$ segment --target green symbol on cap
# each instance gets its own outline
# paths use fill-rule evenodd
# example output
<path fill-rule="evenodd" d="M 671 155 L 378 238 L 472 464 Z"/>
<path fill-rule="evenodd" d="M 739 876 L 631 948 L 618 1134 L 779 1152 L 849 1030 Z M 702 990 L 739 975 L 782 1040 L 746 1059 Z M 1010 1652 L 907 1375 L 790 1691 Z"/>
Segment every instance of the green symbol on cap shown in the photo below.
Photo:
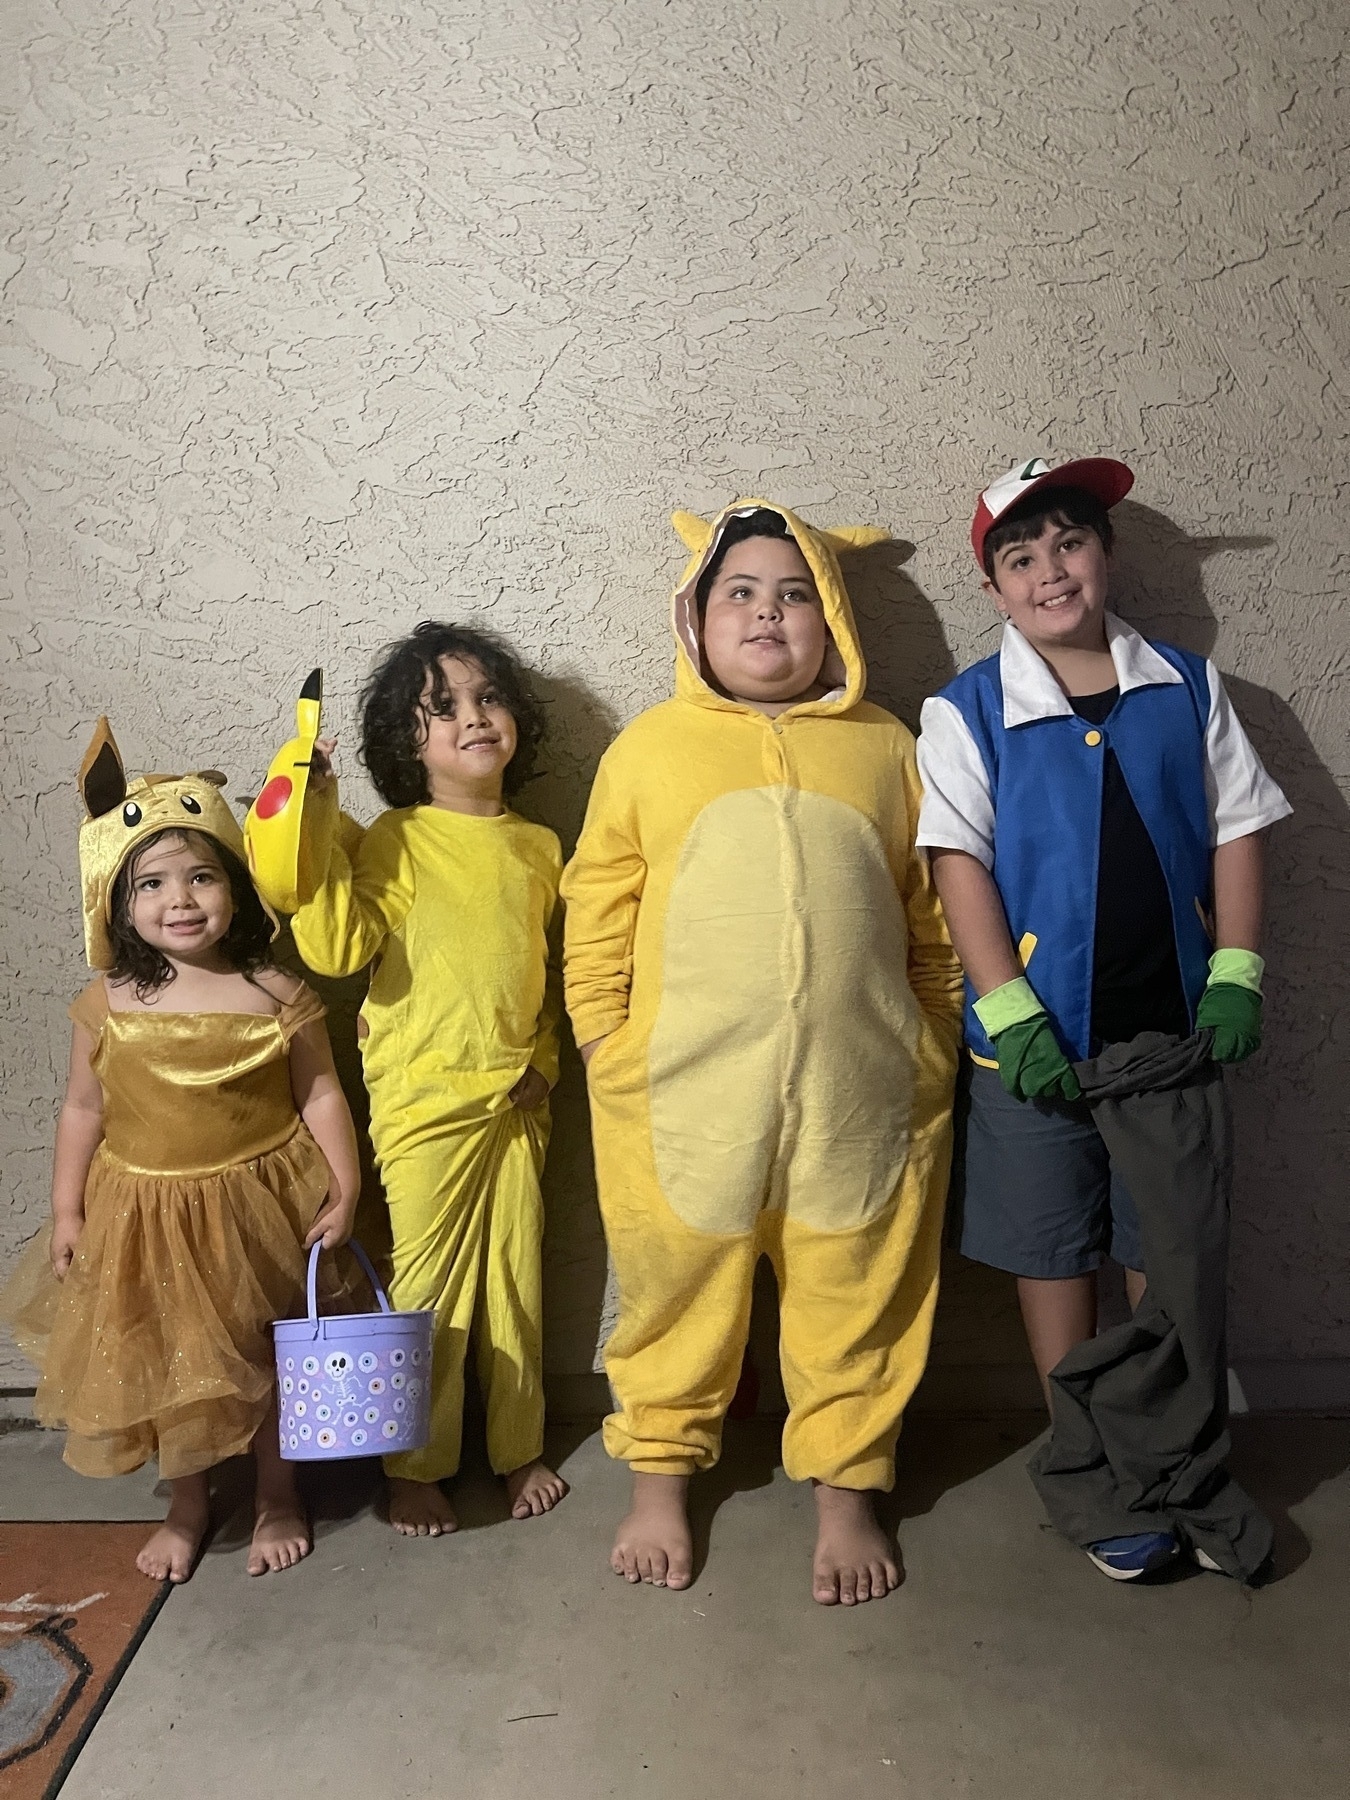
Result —
<path fill-rule="evenodd" d="M 1019 480 L 1026 481 L 1031 479 L 1044 470 L 1045 466 L 1043 459 L 1036 458 L 1029 461 L 1021 473 Z"/>

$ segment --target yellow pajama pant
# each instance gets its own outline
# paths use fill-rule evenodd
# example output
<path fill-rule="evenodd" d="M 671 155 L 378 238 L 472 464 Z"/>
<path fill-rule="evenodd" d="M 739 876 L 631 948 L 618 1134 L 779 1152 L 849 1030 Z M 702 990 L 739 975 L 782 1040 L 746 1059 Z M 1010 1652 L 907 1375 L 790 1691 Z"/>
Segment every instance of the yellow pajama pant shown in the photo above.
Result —
<path fill-rule="evenodd" d="M 766 1207 L 750 1232 L 720 1234 L 690 1229 L 646 1182 L 634 1183 L 636 1159 L 600 1132 L 597 1143 L 602 1209 L 619 1288 L 619 1320 L 606 1348 L 606 1368 L 620 1409 L 604 1423 L 605 1449 L 640 1473 L 686 1474 L 713 1466 L 720 1452 L 722 1421 L 736 1388 L 748 1335 L 754 1268 L 761 1253 L 769 1256 L 779 1284 L 781 1369 L 790 1410 L 782 1440 L 787 1476 L 852 1489 L 891 1489 L 901 1417 L 926 1364 L 937 1293 L 944 1201 L 951 1140 L 950 1116 L 944 1111 L 919 1116 L 900 1190 L 878 1217 L 854 1229 L 822 1232 Z"/>
<path fill-rule="evenodd" d="M 487 1446 L 493 1470 L 502 1474 L 538 1458 L 543 1447 L 541 1252 L 543 1208 L 539 1182 L 549 1133 L 548 1107 L 528 1113 L 510 1106 L 486 1119 L 448 1127 L 443 1135 L 428 1135 L 381 1163 L 393 1237 L 390 1298 L 396 1310 L 434 1310 L 430 1440 L 424 1449 L 385 1458 L 387 1474 L 427 1483 L 454 1475 L 460 1465 L 466 1358 L 471 1339 L 486 1412 Z"/>

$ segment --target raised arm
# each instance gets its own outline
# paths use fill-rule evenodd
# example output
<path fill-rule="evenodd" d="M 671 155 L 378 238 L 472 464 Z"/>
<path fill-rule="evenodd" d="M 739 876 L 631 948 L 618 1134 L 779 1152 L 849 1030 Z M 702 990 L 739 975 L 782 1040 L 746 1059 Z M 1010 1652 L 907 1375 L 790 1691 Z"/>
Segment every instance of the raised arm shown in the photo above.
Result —
<path fill-rule="evenodd" d="M 383 828 L 380 821 L 364 834 L 340 813 L 336 781 L 326 766 L 322 776 L 312 777 L 306 816 L 309 855 L 314 874 L 313 896 L 294 915 L 291 926 L 297 947 L 306 964 L 318 973 L 335 977 L 355 974 L 379 954 L 387 937 L 402 923 L 412 902 L 412 866 L 397 835 Z"/>
<path fill-rule="evenodd" d="M 77 1024 L 73 1027 L 67 1086 L 56 1130 L 51 1202 L 53 1218 L 51 1264 L 58 1279 L 65 1279 L 84 1225 L 86 1184 L 92 1160 L 103 1138 L 103 1090 L 90 1065 L 96 1042 L 89 1031 Z"/>
<path fill-rule="evenodd" d="M 564 972 L 565 1001 L 577 1042 L 587 1064 L 598 1043 L 626 1021 L 637 917 L 647 871 L 630 810 L 617 795 L 606 762 L 602 760 L 590 798 L 585 823 L 574 855 L 563 876 L 561 890 L 566 906 Z"/>

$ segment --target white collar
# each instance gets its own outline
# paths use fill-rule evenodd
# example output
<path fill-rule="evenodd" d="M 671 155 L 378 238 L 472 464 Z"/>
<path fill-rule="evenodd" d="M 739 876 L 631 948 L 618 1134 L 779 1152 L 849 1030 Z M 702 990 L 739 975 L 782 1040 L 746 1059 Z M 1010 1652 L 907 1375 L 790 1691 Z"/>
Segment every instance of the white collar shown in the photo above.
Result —
<path fill-rule="evenodd" d="M 1005 729 L 1045 718 L 1072 715 L 1074 710 L 1047 663 L 1009 620 L 1005 625 L 999 657 Z M 1103 616 L 1107 640 L 1121 694 L 1146 686 L 1182 683 L 1182 676 L 1134 629 L 1109 611 Z"/>

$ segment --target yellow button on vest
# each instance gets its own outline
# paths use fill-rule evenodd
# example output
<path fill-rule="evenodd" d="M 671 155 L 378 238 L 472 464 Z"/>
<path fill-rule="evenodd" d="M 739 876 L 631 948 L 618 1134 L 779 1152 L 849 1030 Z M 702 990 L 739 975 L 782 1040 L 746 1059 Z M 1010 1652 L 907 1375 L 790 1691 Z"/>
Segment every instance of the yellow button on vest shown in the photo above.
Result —
<path fill-rule="evenodd" d="M 1095 747 L 1102 743 L 1102 734 L 1096 730 L 1092 730 L 1085 734 L 1085 742 L 1088 746 Z"/>

